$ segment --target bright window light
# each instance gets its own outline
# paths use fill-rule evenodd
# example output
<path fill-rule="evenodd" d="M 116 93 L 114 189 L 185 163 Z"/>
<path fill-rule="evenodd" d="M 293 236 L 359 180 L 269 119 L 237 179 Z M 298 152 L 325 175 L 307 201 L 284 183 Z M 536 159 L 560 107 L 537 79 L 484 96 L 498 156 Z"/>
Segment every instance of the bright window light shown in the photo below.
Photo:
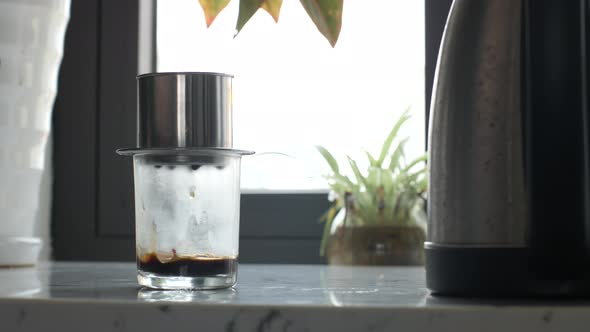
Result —
<path fill-rule="evenodd" d="M 344 2 L 342 31 L 336 47 L 332 48 L 319 32 L 297 0 L 284 0 L 278 24 L 263 10 L 259 10 L 234 39 L 238 0 L 233 0 L 208 29 L 198 0 L 157 1 L 157 71 L 213 71 L 234 74 L 234 147 L 257 151 L 257 155 L 244 158 L 242 166 L 242 191 L 300 192 L 326 190 L 327 184 L 323 176 L 329 169 L 314 145 L 323 145 L 339 159 L 342 168 L 346 168 L 346 154 L 361 161 L 359 165 L 366 165 L 364 150 L 377 154 L 392 125 L 406 108 L 411 107 L 412 117 L 401 135 L 411 137 L 407 150 L 408 159 L 424 153 L 424 2 L 415 0 L 349 0 Z"/>

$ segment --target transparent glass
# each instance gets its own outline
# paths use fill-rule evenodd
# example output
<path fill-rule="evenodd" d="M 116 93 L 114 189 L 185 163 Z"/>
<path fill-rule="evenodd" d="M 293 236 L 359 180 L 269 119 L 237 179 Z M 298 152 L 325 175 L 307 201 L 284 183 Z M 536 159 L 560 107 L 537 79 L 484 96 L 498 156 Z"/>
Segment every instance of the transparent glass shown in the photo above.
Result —
<path fill-rule="evenodd" d="M 240 174 L 241 155 L 212 152 L 196 154 L 139 154 L 134 156 L 136 239 L 138 278 L 140 285 L 152 288 L 171 289 L 210 289 L 230 287 L 236 283 L 239 240 Z"/>

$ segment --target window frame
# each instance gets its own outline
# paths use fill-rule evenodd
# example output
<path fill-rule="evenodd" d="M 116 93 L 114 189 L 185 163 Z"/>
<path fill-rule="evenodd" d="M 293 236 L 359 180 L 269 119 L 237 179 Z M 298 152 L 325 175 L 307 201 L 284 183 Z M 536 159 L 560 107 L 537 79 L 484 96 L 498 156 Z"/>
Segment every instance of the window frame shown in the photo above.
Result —
<path fill-rule="evenodd" d="M 70 20 L 66 36 L 64 55 L 60 71 L 58 95 L 54 109 L 54 176 L 52 222 L 54 258 L 58 260 L 129 261 L 134 259 L 135 247 L 133 231 L 132 163 L 130 159 L 117 156 L 114 151 L 118 147 L 135 145 L 136 73 L 154 71 L 156 62 L 155 14 L 156 0 L 72 0 Z M 250 263 L 323 263 L 324 259 L 318 256 L 322 225 L 317 221 L 329 204 L 326 194 L 319 193 L 242 194 L 240 245 L 240 261 Z M 451 0 L 425 0 L 426 34 L 425 75 L 426 125 L 427 129 L 431 89 L 440 40 Z M 149 30 L 148 37 L 138 32 Z"/>

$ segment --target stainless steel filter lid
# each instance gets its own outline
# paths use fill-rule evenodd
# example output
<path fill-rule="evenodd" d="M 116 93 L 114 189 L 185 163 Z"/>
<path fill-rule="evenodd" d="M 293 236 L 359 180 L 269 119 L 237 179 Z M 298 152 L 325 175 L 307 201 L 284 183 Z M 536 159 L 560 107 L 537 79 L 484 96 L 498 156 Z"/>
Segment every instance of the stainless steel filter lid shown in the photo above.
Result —
<path fill-rule="evenodd" d="M 161 73 L 147 74 L 138 76 L 138 149 L 162 148 L 232 148 L 232 75 L 218 73 L 180 72 L 176 73 Z"/>

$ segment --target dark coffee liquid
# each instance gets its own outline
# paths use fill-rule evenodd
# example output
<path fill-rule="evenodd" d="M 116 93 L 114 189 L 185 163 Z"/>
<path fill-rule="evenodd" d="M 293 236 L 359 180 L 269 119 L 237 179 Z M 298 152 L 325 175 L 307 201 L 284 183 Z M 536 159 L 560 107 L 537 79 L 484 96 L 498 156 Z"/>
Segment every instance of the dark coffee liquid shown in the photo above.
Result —
<path fill-rule="evenodd" d="M 157 274 L 163 276 L 201 277 L 224 275 L 229 275 L 236 272 L 238 263 L 236 258 L 224 257 L 198 256 L 175 256 L 170 260 L 163 262 L 159 260 L 156 254 L 150 253 L 137 258 L 137 263 L 138 269 L 144 272 Z"/>

